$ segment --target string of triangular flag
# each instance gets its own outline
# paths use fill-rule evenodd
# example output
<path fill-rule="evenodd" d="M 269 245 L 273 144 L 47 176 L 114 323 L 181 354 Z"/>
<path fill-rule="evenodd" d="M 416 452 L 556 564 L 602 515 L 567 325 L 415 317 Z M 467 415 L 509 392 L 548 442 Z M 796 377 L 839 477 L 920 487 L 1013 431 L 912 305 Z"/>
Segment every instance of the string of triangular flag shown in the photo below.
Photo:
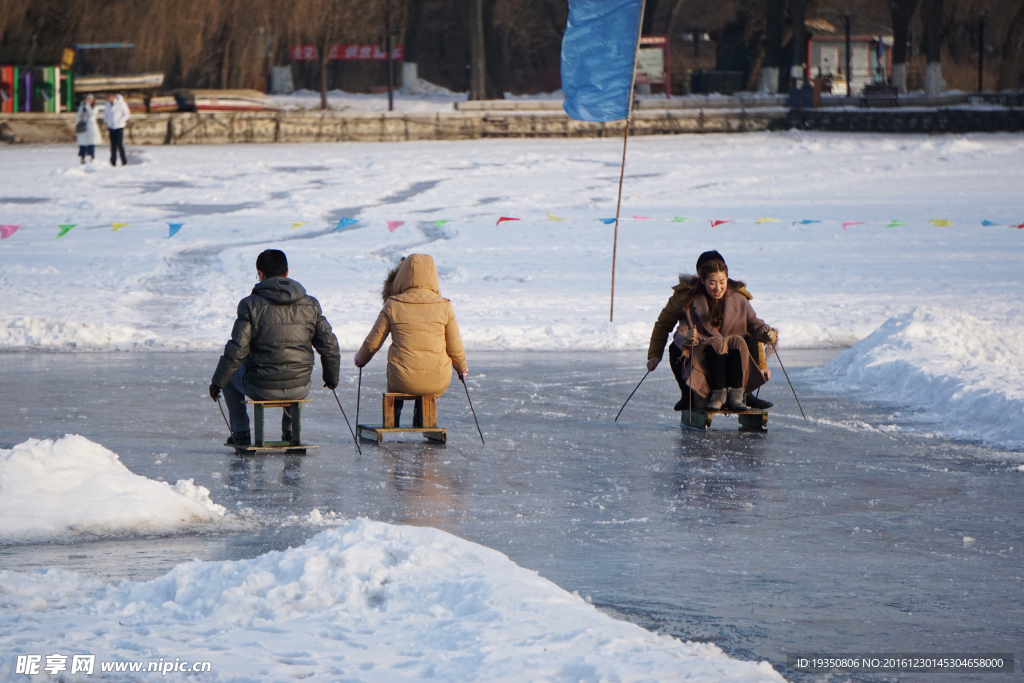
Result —
<path fill-rule="evenodd" d="M 801 219 L 790 222 L 792 226 L 826 225 L 831 224 L 841 225 L 846 232 L 850 227 L 875 224 L 887 229 L 910 226 L 912 222 L 895 219 L 887 221 L 841 221 L 818 219 Z M 762 225 L 766 223 L 781 223 L 780 219 L 772 217 L 759 217 L 755 219 L 705 219 L 711 228 L 715 228 L 728 224 L 747 224 Z M 631 220 L 638 221 L 647 221 L 692 222 L 698 220 L 688 217 L 674 216 L 662 219 L 641 215 L 632 215 L 632 219 L 620 218 L 620 222 Z M 0 226 L 0 239 L 8 239 L 20 230 L 24 232 L 21 225 L 8 224 Z M 341 231 L 351 226 L 366 222 L 343 216 L 331 232 Z M 1024 223 L 1001 223 L 985 219 L 979 222 L 982 227 L 995 227 L 1006 226 L 1024 230 Z M 943 218 L 931 218 L 924 222 L 934 227 L 953 227 L 959 225 L 952 220 Z M 61 239 L 79 224 L 58 224 L 58 233 L 54 239 Z M 184 223 L 168 222 L 168 239 L 172 238 L 181 231 Z M 547 212 L 544 221 L 576 223 L 577 221 Z M 406 224 L 404 220 L 385 220 L 389 232 L 394 232 Z M 497 226 L 504 222 L 527 221 L 532 219 L 512 216 L 500 216 L 494 225 Z M 437 219 L 430 221 L 439 228 L 457 219 Z M 110 223 L 113 232 L 117 232 L 133 223 Z M 596 218 L 601 224 L 610 225 L 615 223 L 616 218 Z M 291 226 L 293 230 L 310 224 L 308 222 L 293 222 Z"/>

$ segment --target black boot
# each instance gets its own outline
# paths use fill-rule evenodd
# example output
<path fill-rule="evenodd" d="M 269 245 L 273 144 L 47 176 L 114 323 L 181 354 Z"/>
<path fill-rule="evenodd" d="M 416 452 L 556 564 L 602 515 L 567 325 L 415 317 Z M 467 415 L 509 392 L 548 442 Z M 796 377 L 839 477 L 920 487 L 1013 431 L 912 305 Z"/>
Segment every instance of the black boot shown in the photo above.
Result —
<path fill-rule="evenodd" d="M 766 410 L 772 408 L 774 404 L 770 401 L 762 400 L 749 393 L 744 396 L 744 401 L 750 408 L 758 410 Z"/>
<path fill-rule="evenodd" d="M 226 441 L 225 445 L 230 446 L 251 446 L 251 436 L 249 431 L 237 432 L 232 434 Z"/>
<path fill-rule="evenodd" d="M 289 429 L 289 431 L 282 431 L 282 436 L 281 440 L 285 442 L 289 442 L 289 444 L 292 440 L 292 433 Z"/>

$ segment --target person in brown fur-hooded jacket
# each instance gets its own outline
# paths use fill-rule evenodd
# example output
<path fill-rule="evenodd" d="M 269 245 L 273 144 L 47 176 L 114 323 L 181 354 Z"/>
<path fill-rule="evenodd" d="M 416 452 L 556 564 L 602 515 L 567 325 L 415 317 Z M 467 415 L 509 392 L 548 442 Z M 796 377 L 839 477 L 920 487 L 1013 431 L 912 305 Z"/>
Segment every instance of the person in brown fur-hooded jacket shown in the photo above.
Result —
<path fill-rule="evenodd" d="M 365 367 L 390 335 L 392 342 L 388 352 L 387 391 L 419 396 L 441 396 L 450 384 L 453 367 L 462 379 L 468 374 L 468 367 L 459 329 L 451 302 L 440 295 L 439 279 L 434 259 L 428 255 L 412 254 L 400 262 L 386 277 L 381 292 L 384 305 L 374 325 L 355 357 L 356 366 Z M 396 420 L 400 413 L 400 405 L 396 400 Z"/>
<path fill-rule="evenodd" d="M 770 379 L 762 343 L 775 343 L 778 332 L 756 317 L 749 302 L 753 298 L 743 282 L 730 279 L 723 257 L 716 250 L 702 253 L 697 262 L 698 275 L 680 275 L 679 282 L 653 328 L 648 353 L 647 369 L 652 372 L 661 361 L 666 343 L 674 328 L 679 327 L 669 348 L 670 366 L 684 396 L 675 406 L 676 411 L 687 407 L 686 395 L 692 389 L 698 398 L 698 405 L 707 402 L 707 409 L 766 409 L 772 406 L 770 402 L 757 399 L 751 392 Z"/>

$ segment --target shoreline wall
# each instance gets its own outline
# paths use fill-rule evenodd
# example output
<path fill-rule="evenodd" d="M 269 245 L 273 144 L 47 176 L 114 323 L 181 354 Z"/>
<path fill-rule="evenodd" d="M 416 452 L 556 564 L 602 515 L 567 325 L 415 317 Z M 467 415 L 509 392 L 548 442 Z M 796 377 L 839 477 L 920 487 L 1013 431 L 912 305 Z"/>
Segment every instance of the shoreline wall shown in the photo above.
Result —
<path fill-rule="evenodd" d="M 487 138 L 579 138 L 622 137 L 624 122 L 598 123 L 571 120 L 561 111 L 531 110 L 526 111 L 460 110 L 432 113 L 360 113 L 314 110 L 294 112 L 227 112 L 134 114 L 126 130 L 125 143 L 131 145 L 351 142 L 390 142 L 420 140 L 469 140 Z M 948 133 L 1024 131 L 1024 107 L 959 107 L 878 109 L 849 108 L 791 109 L 777 107 L 635 110 L 629 127 L 633 136 L 752 132 L 787 129 L 862 132 Z M 75 144 L 74 114 L 0 114 L 0 141 L 17 144 Z M 99 126 L 106 140 L 105 126 Z"/>
<path fill-rule="evenodd" d="M 624 122 L 600 123 L 573 121 L 562 112 L 548 111 L 454 111 L 439 113 L 357 113 L 312 110 L 297 112 L 216 112 L 133 115 L 126 129 L 125 142 L 130 145 L 344 142 L 384 142 L 418 140 L 468 140 L 486 138 L 537 138 L 622 137 Z M 784 121 L 788 110 L 781 107 L 733 110 L 647 111 L 635 112 L 631 125 L 631 135 L 648 135 L 764 131 Z M 75 143 L 74 116 L 67 114 L 0 114 L 0 141 L 11 143 Z M 101 130 L 106 140 L 106 130 L 101 124 Z"/>

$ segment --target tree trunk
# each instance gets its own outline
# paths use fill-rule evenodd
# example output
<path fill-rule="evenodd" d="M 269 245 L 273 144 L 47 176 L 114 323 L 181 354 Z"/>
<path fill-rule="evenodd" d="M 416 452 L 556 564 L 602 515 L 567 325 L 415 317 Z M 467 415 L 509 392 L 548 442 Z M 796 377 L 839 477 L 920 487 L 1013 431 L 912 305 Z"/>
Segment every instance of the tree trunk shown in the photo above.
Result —
<path fill-rule="evenodd" d="M 412 0 L 408 3 L 409 11 L 404 41 L 405 49 L 404 61 L 409 62 L 418 62 L 419 56 L 418 52 L 419 46 L 420 25 L 422 20 L 423 10 L 425 0 Z"/>
<path fill-rule="evenodd" d="M 906 93 L 906 64 L 909 47 L 908 43 L 910 22 L 920 0 L 891 0 L 889 5 L 890 9 L 894 40 L 893 48 L 892 85 L 898 88 L 900 93 Z"/>
<path fill-rule="evenodd" d="M 765 24 L 764 56 L 762 64 L 761 92 L 774 94 L 779 91 L 779 69 L 781 65 L 783 28 L 784 22 L 785 0 L 768 0 L 766 9 Z"/>
<path fill-rule="evenodd" d="M 944 2 L 943 0 L 922 0 L 921 17 L 924 28 L 924 43 L 927 62 L 926 71 L 926 95 L 930 97 L 937 96 L 945 90 L 945 85 L 941 71 L 941 48 Z"/>
<path fill-rule="evenodd" d="M 807 48 L 805 25 L 805 10 L 807 0 L 790 0 L 790 6 L 792 61 L 792 67 L 801 67 L 801 74 L 800 78 L 803 79 L 804 75 L 803 67 L 806 62 L 806 46 Z"/>
<path fill-rule="evenodd" d="M 483 0 L 469 0 L 470 64 L 470 100 L 482 100 L 487 99 L 487 93 L 486 82 L 487 78 L 486 67 L 486 55 L 484 33 Z"/>
<path fill-rule="evenodd" d="M 503 43 L 499 30 L 494 26 L 493 15 L 495 0 L 483 0 L 483 25 L 486 78 L 485 86 L 487 99 L 504 99 L 505 84 L 504 75 Z"/>
<path fill-rule="evenodd" d="M 1011 89 L 1017 89 L 1021 87 L 1022 73 L 1021 57 L 1024 56 L 1024 3 L 1022 3 L 1015 17 L 1011 20 L 1006 39 L 1001 50 L 1002 64 L 996 86 L 996 90 Z"/>
<path fill-rule="evenodd" d="M 326 42 L 321 48 L 320 63 L 320 108 L 324 110 L 328 109 L 327 91 L 328 81 L 329 48 Z"/>
<path fill-rule="evenodd" d="M 220 89 L 228 89 L 229 78 L 230 74 L 230 58 L 231 52 L 232 40 L 229 36 L 224 46 L 223 57 L 221 68 Z"/>

